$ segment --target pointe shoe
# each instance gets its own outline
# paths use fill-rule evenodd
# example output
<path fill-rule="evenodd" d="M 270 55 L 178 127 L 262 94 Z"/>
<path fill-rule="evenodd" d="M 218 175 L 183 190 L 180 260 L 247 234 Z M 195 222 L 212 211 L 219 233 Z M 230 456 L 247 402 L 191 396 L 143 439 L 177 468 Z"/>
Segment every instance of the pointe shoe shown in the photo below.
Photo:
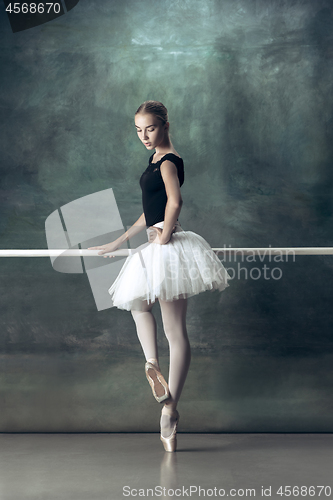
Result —
<path fill-rule="evenodd" d="M 165 405 L 162 410 L 162 413 L 170 415 L 172 417 L 176 418 L 176 421 L 172 430 L 171 434 L 167 437 L 163 437 L 161 433 L 160 438 L 163 444 L 165 451 L 170 452 L 175 452 L 177 447 L 177 438 L 176 436 L 177 428 L 179 421 L 179 414 L 177 410 L 168 409 L 167 410 Z"/>
<path fill-rule="evenodd" d="M 153 394 L 156 400 L 160 403 L 164 401 L 170 397 L 168 385 L 160 371 L 154 364 L 150 362 L 146 362 L 145 367 L 145 371 L 147 379 L 152 389 Z"/>

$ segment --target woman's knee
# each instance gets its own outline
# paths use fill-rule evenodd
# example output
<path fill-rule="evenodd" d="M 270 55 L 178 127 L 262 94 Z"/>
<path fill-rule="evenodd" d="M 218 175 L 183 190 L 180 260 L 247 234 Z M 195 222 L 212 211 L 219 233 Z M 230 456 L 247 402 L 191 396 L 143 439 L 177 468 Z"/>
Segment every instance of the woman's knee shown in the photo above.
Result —
<path fill-rule="evenodd" d="M 186 325 L 184 322 L 180 321 L 172 322 L 174 321 L 163 321 L 163 327 L 164 333 L 170 345 L 171 344 L 182 344 L 188 342 L 188 335 Z"/>
<path fill-rule="evenodd" d="M 136 310 L 132 309 L 131 312 L 132 315 L 134 320 L 139 317 L 142 313 L 151 312 L 153 305 L 151 302 L 149 305 L 147 301 L 142 301 L 141 308 L 140 310 Z"/>
<path fill-rule="evenodd" d="M 132 318 L 133 316 L 134 321 L 136 321 L 136 320 L 140 314 L 141 312 L 142 311 L 135 310 L 131 310 Z"/>

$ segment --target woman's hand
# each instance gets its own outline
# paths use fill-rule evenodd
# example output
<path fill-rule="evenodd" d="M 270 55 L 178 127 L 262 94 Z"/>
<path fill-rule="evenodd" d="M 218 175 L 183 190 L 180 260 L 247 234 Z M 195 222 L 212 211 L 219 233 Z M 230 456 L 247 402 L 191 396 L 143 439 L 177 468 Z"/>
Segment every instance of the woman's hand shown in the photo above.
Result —
<path fill-rule="evenodd" d="M 108 253 L 117 250 L 120 245 L 118 241 L 116 240 L 112 242 L 111 243 L 100 246 L 90 247 L 87 249 L 94 250 L 102 250 L 97 254 L 99 255 L 104 255 L 105 258 L 109 257 L 110 258 L 114 257 L 114 255 L 105 255 L 103 254 Z"/>
<path fill-rule="evenodd" d="M 162 229 L 155 227 L 152 226 L 148 229 L 150 229 L 149 234 L 149 240 L 148 238 L 149 243 L 151 243 L 162 244 L 161 239 L 162 233 Z"/>
<path fill-rule="evenodd" d="M 150 229 L 149 234 L 149 242 L 158 244 L 163 245 L 169 242 L 170 240 L 172 235 L 175 231 L 176 226 L 174 226 L 171 234 L 168 240 L 166 242 L 163 237 L 163 233 L 162 229 L 157 227 L 152 226 L 148 229 Z"/>

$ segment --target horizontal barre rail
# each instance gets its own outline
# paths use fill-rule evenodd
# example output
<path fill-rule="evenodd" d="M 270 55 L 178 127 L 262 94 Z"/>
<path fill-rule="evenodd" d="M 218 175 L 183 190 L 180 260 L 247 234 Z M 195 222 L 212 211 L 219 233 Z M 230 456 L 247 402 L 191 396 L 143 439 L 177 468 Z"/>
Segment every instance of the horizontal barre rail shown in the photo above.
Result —
<path fill-rule="evenodd" d="M 52 249 L 44 250 L 36 249 L 34 250 L 0 250 L 0 257 L 59 257 L 62 255 L 65 257 L 101 257 L 104 255 L 98 255 L 99 250 L 74 249 L 70 250 L 62 249 Z M 117 250 L 106 255 L 122 256 L 126 256 L 131 255 L 132 251 L 129 249 L 124 249 L 120 250 Z"/>
<path fill-rule="evenodd" d="M 333 255 L 333 247 L 287 247 L 275 248 L 271 247 L 253 248 L 211 248 L 217 254 L 229 253 L 237 256 L 237 254 L 246 255 L 262 255 L 266 256 L 273 255 Z M 69 256 L 78 257 L 103 257 L 103 255 L 97 255 L 100 250 L 75 249 L 71 250 L 61 249 L 45 249 L 26 250 L 8 249 L 6 250 L 0 250 L 0 257 L 58 257 L 62 255 L 65 257 Z M 116 257 L 120 256 L 128 256 L 136 253 L 136 249 L 120 249 L 104 255 L 112 255 Z"/>
<path fill-rule="evenodd" d="M 333 247 L 287 247 L 275 248 L 271 247 L 261 248 L 212 248 L 213 251 L 218 254 L 223 252 L 225 253 L 230 251 L 234 254 L 241 253 L 239 254 L 252 255 L 254 254 L 259 255 L 283 254 L 304 255 L 333 255 Z"/>

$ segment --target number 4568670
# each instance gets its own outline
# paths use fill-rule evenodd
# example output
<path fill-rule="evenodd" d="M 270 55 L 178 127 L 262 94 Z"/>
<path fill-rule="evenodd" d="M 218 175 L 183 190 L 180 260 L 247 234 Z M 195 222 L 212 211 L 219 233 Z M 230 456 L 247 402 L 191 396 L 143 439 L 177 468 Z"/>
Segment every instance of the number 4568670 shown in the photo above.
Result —
<path fill-rule="evenodd" d="M 11 3 L 6 7 L 6 11 L 10 13 L 23 13 L 36 14 L 49 13 L 53 10 L 54 13 L 59 13 L 61 9 L 60 3 L 51 3 L 47 2 L 31 3 L 30 4 L 26 3 L 14 2 L 16 3 Z"/>

